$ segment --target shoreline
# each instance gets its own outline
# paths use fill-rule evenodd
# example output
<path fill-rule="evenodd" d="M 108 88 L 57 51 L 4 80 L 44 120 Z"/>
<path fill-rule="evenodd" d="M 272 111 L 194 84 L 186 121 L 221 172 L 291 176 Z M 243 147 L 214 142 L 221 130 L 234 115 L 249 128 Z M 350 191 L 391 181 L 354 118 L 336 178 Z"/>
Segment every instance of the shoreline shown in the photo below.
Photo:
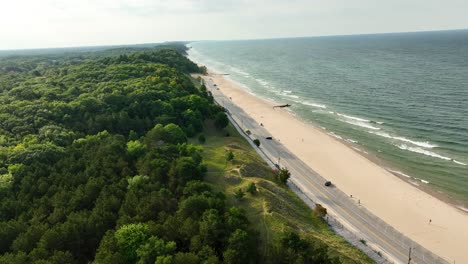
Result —
<path fill-rule="evenodd" d="M 396 175 L 370 157 L 353 149 L 353 145 L 344 140 L 340 140 L 326 133 L 324 129 L 304 121 L 287 111 L 270 109 L 274 102 L 261 98 L 245 89 L 240 85 L 222 75 L 215 75 L 211 74 L 203 78 L 211 79 L 218 85 L 219 89 L 227 98 L 232 97 L 231 102 L 241 108 L 252 118 L 260 123 L 264 123 L 267 130 L 289 150 L 324 177 L 330 179 L 344 192 L 360 198 L 364 206 L 377 216 L 423 246 L 443 257 L 460 261 L 464 259 L 462 245 L 468 241 L 468 217 L 463 211 L 447 203 L 412 185 L 400 176 Z M 297 142 L 297 136 L 293 137 L 284 129 L 279 128 L 282 122 L 286 122 L 288 127 L 295 129 L 307 142 Z M 321 140 L 326 141 L 316 152 L 310 150 L 307 146 L 317 147 Z M 336 168 L 337 164 L 350 169 L 350 174 L 341 168 Z M 323 154 L 338 154 L 323 158 Z M 432 219 L 433 225 L 428 225 L 428 219 Z M 377 181 L 378 185 L 368 184 Z M 351 163 L 343 159 L 352 159 Z M 358 174 L 367 174 L 366 178 Z M 361 173 L 351 173 L 355 170 Z"/>
<path fill-rule="evenodd" d="M 468 216 L 468 206 L 467 206 L 449 194 L 426 185 L 428 184 L 422 179 L 408 175 L 403 175 L 399 168 L 380 158 L 373 153 L 369 153 L 367 149 L 363 146 L 355 144 L 329 130 L 309 120 L 304 119 L 292 111 L 287 108 L 283 110 L 299 121 L 307 125 L 311 126 L 351 149 L 359 155 L 380 167 L 395 177 L 403 181 L 409 185 L 443 202 L 462 213 Z M 251 91 L 249 87 L 230 78 L 230 74 L 221 72 L 217 69 L 210 67 L 208 70 L 208 76 L 221 77 L 234 84 L 244 90 L 246 93 L 270 104 L 282 104 L 277 102 L 270 98 L 265 98 Z M 335 137 L 329 133 L 337 135 Z"/>
<path fill-rule="evenodd" d="M 359 155 L 365 158 L 388 172 L 397 178 L 412 186 L 413 187 L 422 191 L 433 197 L 438 199 L 457 210 L 464 214 L 468 215 L 468 209 L 456 202 L 457 200 L 453 198 L 448 194 L 425 185 L 428 183 L 424 183 L 422 179 L 407 175 L 405 177 L 403 172 L 399 171 L 399 169 L 390 164 L 386 161 L 376 156 L 375 154 L 367 152 L 368 150 L 359 145 L 350 142 L 344 138 L 339 138 L 329 135 L 327 132 L 335 133 L 334 132 L 323 128 L 317 125 L 310 121 L 301 119 L 301 118 L 295 115 L 293 116 L 298 119 L 298 120 L 312 126 L 331 137 L 335 140 L 346 146 L 354 151 Z"/>

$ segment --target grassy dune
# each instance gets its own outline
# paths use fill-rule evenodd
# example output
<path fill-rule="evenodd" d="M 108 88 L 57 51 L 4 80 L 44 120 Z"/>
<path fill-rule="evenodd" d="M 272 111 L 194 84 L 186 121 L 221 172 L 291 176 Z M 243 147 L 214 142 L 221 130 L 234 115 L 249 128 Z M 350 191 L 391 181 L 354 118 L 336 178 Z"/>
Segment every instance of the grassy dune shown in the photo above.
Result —
<path fill-rule="evenodd" d="M 250 221 L 261 237 L 261 241 L 258 247 L 263 259 L 267 259 L 270 254 L 268 244 L 275 239 L 281 231 L 293 230 L 299 233 L 302 237 L 306 237 L 312 241 L 322 241 L 328 244 L 331 255 L 340 257 L 342 263 L 374 263 L 366 255 L 329 230 L 325 222 L 315 215 L 309 207 L 304 203 L 286 186 L 281 186 L 274 182 L 271 170 L 233 126 L 229 125 L 224 131 L 217 131 L 211 122 L 206 122 L 204 134 L 207 141 L 203 144 L 204 150 L 204 159 L 208 169 L 205 179 L 217 189 L 227 193 L 227 203 L 241 207 L 247 212 Z M 241 200 L 235 199 L 234 192 L 240 188 L 245 189 L 250 182 L 256 183 L 258 192 L 254 195 L 247 193 Z M 228 162 L 226 158 L 229 151 L 233 151 L 234 159 Z M 225 137 L 227 131 L 231 136 Z"/>

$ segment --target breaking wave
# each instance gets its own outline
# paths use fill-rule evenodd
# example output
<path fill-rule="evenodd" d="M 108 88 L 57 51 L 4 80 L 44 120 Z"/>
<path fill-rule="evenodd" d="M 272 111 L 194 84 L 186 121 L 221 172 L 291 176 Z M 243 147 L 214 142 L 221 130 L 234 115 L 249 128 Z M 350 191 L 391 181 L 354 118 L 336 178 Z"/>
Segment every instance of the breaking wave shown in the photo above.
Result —
<path fill-rule="evenodd" d="M 409 146 L 405 144 L 400 144 L 402 145 L 398 145 L 398 149 L 399 148 L 403 150 L 406 150 L 417 153 L 432 157 L 450 161 L 453 160 L 453 159 L 449 157 L 443 156 L 434 152 L 429 151 L 425 149 L 423 149 L 419 147 L 415 147 Z"/>
<path fill-rule="evenodd" d="M 343 122 L 357 126 L 374 130 L 380 130 L 380 128 L 370 125 L 370 124 L 357 121 L 347 120 L 346 120 Z"/>
<path fill-rule="evenodd" d="M 407 178 L 412 178 L 412 177 L 400 171 L 388 169 L 387 170 L 395 174 L 397 174 L 403 176 Z"/>
<path fill-rule="evenodd" d="M 369 120 L 357 117 L 347 115 L 339 113 L 335 113 L 339 116 L 343 117 L 347 119 L 353 120 L 361 122 L 365 122 L 369 123 L 371 121 Z"/>
<path fill-rule="evenodd" d="M 325 109 L 327 108 L 326 105 L 313 103 L 305 101 L 306 102 L 299 102 L 302 104 L 309 106 L 320 108 Z"/>
<path fill-rule="evenodd" d="M 377 135 L 383 137 L 391 139 L 399 140 L 400 141 L 410 143 L 410 144 L 425 148 L 432 148 L 439 147 L 436 145 L 431 143 L 426 141 L 426 142 L 415 141 L 405 138 L 406 137 L 393 136 L 389 134 L 384 132 L 380 132 L 368 131 L 369 133 Z"/>

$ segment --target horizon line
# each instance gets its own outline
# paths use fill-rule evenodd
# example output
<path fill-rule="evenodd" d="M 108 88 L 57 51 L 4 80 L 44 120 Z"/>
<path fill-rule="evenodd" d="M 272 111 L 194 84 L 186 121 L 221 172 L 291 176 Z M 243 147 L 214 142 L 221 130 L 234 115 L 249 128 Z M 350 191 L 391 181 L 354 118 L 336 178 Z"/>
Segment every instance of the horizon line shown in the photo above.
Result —
<path fill-rule="evenodd" d="M 172 40 L 157 42 L 133 43 L 129 43 L 93 45 L 74 46 L 72 45 L 68 46 L 52 47 L 24 48 L 18 49 L 14 48 L 10 49 L 0 49 L 0 53 L 5 53 L 18 51 L 22 52 L 27 51 L 34 51 L 49 50 L 60 49 L 64 50 L 68 49 L 93 48 L 120 48 L 138 46 L 152 45 L 161 44 L 168 43 L 166 44 L 175 43 L 189 43 L 205 41 L 243 41 L 264 40 L 287 39 L 311 38 L 326 37 L 335 37 L 358 36 L 374 35 L 397 34 L 424 33 L 436 32 L 459 31 L 463 31 L 468 30 L 468 28 L 459 28 L 457 29 L 428 30 L 414 31 L 402 31 L 380 32 L 359 33 L 343 34 L 334 34 L 312 35 L 298 36 L 278 37 L 256 38 L 244 38 L 222 39 L 211 39 L 189 40 Z"/>

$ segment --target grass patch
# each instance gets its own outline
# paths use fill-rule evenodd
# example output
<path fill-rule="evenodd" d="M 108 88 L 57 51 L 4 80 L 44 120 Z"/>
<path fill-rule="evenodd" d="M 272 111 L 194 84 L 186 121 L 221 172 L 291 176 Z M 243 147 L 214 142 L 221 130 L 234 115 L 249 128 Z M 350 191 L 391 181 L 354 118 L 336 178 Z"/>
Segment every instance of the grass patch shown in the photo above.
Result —
<path fill-rule="evenodd" d="M 258 231 L 260 236 L 259 251 L 263 259 L 267 259 L 270 254 L 268 244 L 275 239 L 282 231 L 293 230 L 313 241 L 321 241 L 329 245 L 330 255 L 339 257 L 342 263 L 373 263 L 373 261 L 362 252 L 331 231 L 323 220 L 314 214 L 310 208 L 286 186 L 281 186 L 274 182 L 271 168 L 259 157 L 255 151 L 230 123 L 224 131 L 216 130 L 212 122 L 207 120 L 203 133 L 206 138 L 204 145 L 203 157 L 208 169 L 205 177 L 206 181 L 212 184 L 214 189 L 225 192 L 227 196 L 227 203 L 243 208 L 247 213 L 248 217 L 254 228 Z M 246 190 L 250 183 L 255 183 L 258 191 L 252 194 L 246 192 L 242 199 L 235 199 L 235 193 L 240 189 Z M 233 152 L 233 159 L 229 161 L 226 157 L 228 152 Z M 190 143 L 198 144 L 197 137 L 193 137 Z M 226 131 L 231 135 L 226 137 Z"/>

